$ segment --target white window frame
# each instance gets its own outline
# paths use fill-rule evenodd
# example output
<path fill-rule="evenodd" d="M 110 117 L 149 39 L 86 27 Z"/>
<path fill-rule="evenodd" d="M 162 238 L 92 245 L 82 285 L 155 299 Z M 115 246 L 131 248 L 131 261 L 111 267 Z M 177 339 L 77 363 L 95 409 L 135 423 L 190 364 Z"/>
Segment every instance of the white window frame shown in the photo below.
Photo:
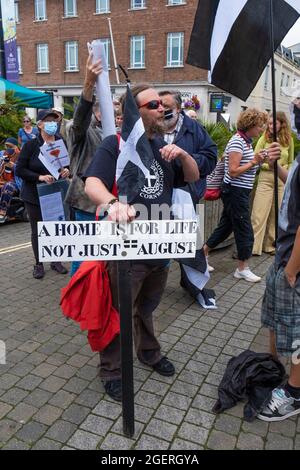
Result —
<path fill-rule="evenodd" d="M 265 71 L 265 77 L 264 86 L 264 90 L 268 91 L 269 87 L 269 79 L 270 65 L 267 65 Z"/>
<path fill-rule="evenodd" d="M 168 2 L 167 6 L 172 6 L 185 5 L 187 3 L 186 0 L 168 0 Z"/>
<path fill-rule="evenodd" d="M 75 41 L 67 41 L 65 44 L 65 71 L 68 72 L 78 72 L 79 70 L 79 64 L 78 59 L 79 61 L 78 45 L 78 41 L 73 40 Z M 71 46 L 75 46 L 74 51 L 75 49 L 75 59 L 74 64 L 71 64 L 70 57 Z"/>
<path fill-rule="evenodd" d="M 17 50 L 18 64 L 19 74 L 23 74 L 22 63 L 22 50 L 21 46 L 17 45 Z"/>
<path fill-rule="evenodd" d="M 184 32 L 172 32 L 167 34 L 167 68 L 174 68 L 183 67 L 184 45 Z M 174 40 L 178 41 L 180 41 L 179 46 L 179 58 L 175 60 L 172 56 L 173 56 L 173 51 L 172 53 L 173 48 L 172 44 Z"/>
<path fill-rule="evenodd" d="M 20 23 L 19 10 L 19 1 L 17 0 L 15 0 L 14 4 L 15 20 L 16 23 Z"/>
<path fill-rule="evenodd" d="M 68 8 L 69 4 L 68 4 L 70 0 L 64 0 L 64 17 L 67 18 L 73 17 L 77 17 L 77 0 L 71 0 L 72 2 L 72 10 L 71 14 L 68 10 Z"/>
<path fill-rule="evenodd" d="M 103 38 L 99 40 L 104 44 L 106 58 L 107 64 L 109 70 L 111 69 L 110 58 L 111 57 L 110 50 L 111 43 L 110 38 Z"/>
<path fill-rule="evenodd" d="M 110 0 L 96 0 L 96 14 L 101 14 L 110 13 Z"/>
<path fill-rule="evenodd" d="M 35 0 L 34 4 L 35 10 L 35 21 L 46 21 L 47 19 L 47 11 L 46 0 Z M 42 11 L 43 14 L 41 15 L 40 9 L 44 11 Z"/>
<path fill-rule="evenodd" d="M 49 48 L 47 43 L 40 43 L 38 44 L 37 45 L 37 72 L 40 73 L 49 73 Z M 42 51 L 46 51 L 46 64 L 43 68 L 42 66 L 42 62 L 43 62 L 41 59 Z"/>
<path fill-rule="evenodd" d="M 144 69 L 145 67 L 145 36 L 143 35 L 135 35 L 130 37 L 130 68 L 133 69 Z M 136 51 L 136 47 L 139 42 L 141 45 L 141 61 L 139 61 L 139 62 L 135 60 Z"/>
<path fill-rule="evenodd" d="M 131 0 L 131 4 L 130 9 L 133 10 L 146 9 L 146 0 Z M 138 2 L 139 4 L 136 3 Z"/>

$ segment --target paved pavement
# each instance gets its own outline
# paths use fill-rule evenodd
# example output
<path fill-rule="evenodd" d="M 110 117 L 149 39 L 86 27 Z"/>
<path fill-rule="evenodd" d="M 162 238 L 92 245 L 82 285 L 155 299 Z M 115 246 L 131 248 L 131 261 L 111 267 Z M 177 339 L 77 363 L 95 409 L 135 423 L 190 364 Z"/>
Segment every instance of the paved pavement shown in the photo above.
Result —
<path fill-rule="evenodd" d="M 176 365 L 176 377 L 164 378 L 136 361 L 134 366 L 136 415 L 136 434 L 134 439 L 125 438 L 122 434 L 121 406 L 104 396 L 102 384 L 97 375 L 98 355 L 91 352 L 84 333 L 80 332 L 78 325 L 63 318 L 58 305 L 61 287 L 66 284 L 68 277 L 59 275 L 47 269 L 46 277 L 41 281 L 32 279 L 32 254 L 30 248 L 3 250 L 8 247 L 25 244 L 30 241 L 29 224 L 19 223 L 0 226 L 0 261 L 1 265 L 0 302 L 0 340 L 5 341 L 7 349 L 7 365 L 0 365 L 0 448 L 5 449 L 180 449 L 300 449 L 300 420 L 293 418 L 280 423 L 246 422 L 242 419 L 243 409 L 242 403 L 218 417 L 211 413 L 211 409 L 217 397 L 217 388 L 229 359 L 250 346 L 257 351 L 267 351 L 267 335 L 260 327 L 260 305 L 265 283 L 254 285 L 234 279 L 232 275 L 234 263 L 231 257 L 232 248 L 213 253 L 209 261 L 217 268 L 209 284 L 217 291 L 218 310 L 208 311 L 200 308 L 178 285 L 179 274 L 176 264 L 172 265 L 167 288 L 156 315 L 156 324 L 163 350 Z M 269 256 L 252 259 L 255 272 L 264 275 L 272 260 Z"/>

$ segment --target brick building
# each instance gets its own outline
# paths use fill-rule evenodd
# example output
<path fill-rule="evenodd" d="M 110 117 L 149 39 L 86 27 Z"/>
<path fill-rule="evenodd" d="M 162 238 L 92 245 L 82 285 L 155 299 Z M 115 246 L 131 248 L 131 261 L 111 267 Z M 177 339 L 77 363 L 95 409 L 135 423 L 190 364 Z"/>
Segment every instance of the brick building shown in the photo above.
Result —
<path fill-rule="evenodd" d="M 102 39 L 106 48 L 108 60 L 111 68 L 110 77 L 113 93 L 118 94 L 122 91 L 117 85 L 107 17 L 111 19 L 117 61 L 127 69 L 132 82 L 149 82 L 160 88 L 180 88 L 188 96 L 196 92 L 200 85 L 207 85 L 207 73 L 197 68 L 184 64 L 198 0 L 16 0 L 17 36 L 21 74 L 20 84 L 42 90 L 54 90 L 57 103 L 80 94 L 84 76 L 87 53 L 87 42 L 97 38 Z M 120 72 L 120 80 L 124 85 L 124 76 Z"/>
<path fill-rule="evenodd" d="M 17 38 L 20 68 L 20 81 L 22 85 L 42 90 L 53 90 L 56 106 L 73 101 L 73 97 L 80 95 L 84 78 L 88 42 L 94 39 L 101 39 L 105 46 L 110 67 L 110 78 L 113 95 L 121 95 L 125 85 L 125 77 L 120 73 L 121 85 L 117 84 L 112 52 L 108 18 L 111 22 L 117 60 L 127 71 L 132 82 L 150 82 L 158 89 L 167 89 L 180 90 L 184 98 L 189 98 L 195 93 L 201 102 L 200 117 L 210 120 L 216 120 L 216 114 L 209 113 L 210 93 L 216 91 L 215 87 L 207 83 L 207 71 L 187 65 L 185 61 L 198 0 L 15 0 L 15 5 L 17 24 Z M 277 93 L 278 109 L 288 113 L 290 98 L 281 90 L 295 83 L 300 83 L 300 67 L 296 52 L 280 48 L 275 55 L 277 75 Z M 231 117 L 231 122 L 235 122 L 238 115 L 243 108 L 249 106 L 256 106 L 267 110 L 271 110 L 270 74 L 268 65 L 246 103 L 233 96 L 227 110 Z"/>

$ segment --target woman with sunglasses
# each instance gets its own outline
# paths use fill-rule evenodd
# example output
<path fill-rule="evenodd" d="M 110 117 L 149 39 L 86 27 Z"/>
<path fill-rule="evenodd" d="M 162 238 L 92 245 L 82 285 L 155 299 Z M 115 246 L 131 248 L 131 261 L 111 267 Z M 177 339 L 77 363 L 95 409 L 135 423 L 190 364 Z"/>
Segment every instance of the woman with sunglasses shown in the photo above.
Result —
<path fill-rule="evenodd" d="M 29 141 L 35 138 L 39 135 L 39 132 L 37 128 L 32 126 L 31 118 L 27 115 L 25 115 L 23 119 L 23 128 L 20 128 L 18 132 L 18 143 L 21 148 L 24 144 Z"/>

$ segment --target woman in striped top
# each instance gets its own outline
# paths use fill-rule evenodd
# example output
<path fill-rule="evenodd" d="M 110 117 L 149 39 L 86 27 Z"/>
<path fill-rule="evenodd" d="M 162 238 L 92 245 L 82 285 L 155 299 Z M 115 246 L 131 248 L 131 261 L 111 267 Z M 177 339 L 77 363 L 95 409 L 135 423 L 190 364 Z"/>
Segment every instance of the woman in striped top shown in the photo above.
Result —
<path fill-rule="evenodd" d="M 204 250 L 207 256 L 209 251 L 228 238 L 233 231 L 238 253 L 238 266 L 233 276 L 238 279 L 244 279 L 250 282 L 259 282 L 261 278 L 252 273 L 248 265 L 248 259 L 251 257 L 254 239 L 250 213 L 250 194 L 254 183 L 256 172 L 260 164 L 263 163 L 268 154 L 274 156 L 280 154 L 280 146 L 276 143 L 272 144 L 266 153 L 265 149 L 255 154 L 252 145 L 252 139 L 258 137 L 264 130 L 268 121 L 268 114 L 254 109 L 248 109 L 240 114 L 237 124 L 238 132 L 230 139 L 225 151 L 225 173 L 222 188 L 221 196 L 224 206 L 223 212 L 218 226 L 209 238 L 204 246 Z"/>

